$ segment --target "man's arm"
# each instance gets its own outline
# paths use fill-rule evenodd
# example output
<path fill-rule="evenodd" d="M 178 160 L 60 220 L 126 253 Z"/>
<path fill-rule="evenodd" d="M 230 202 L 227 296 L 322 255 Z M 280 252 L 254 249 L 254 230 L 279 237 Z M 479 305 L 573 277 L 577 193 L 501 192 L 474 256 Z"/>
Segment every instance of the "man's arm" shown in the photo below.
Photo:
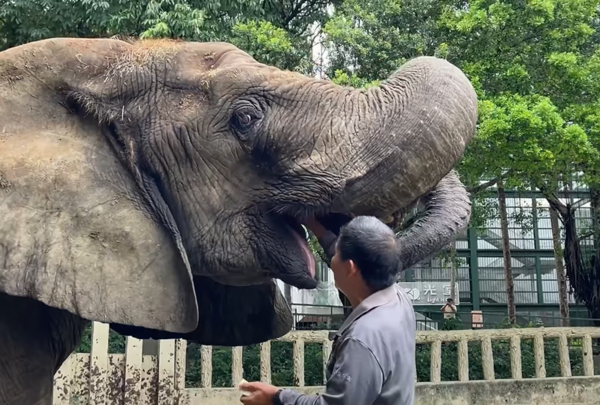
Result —
<path fill-rule="evenodd" d="M 339 352 L 333 371 L 326 385 L 325 392 L 319 395 L 313 396 L 305 395 L 293 390 L 286 389 L 279 392 L 274 401 L 275 405 L 371 405 L 380 393 L 383 385 L 383 371 L 379 363 L 371 351 L 361 342 L 352 338 L 347 338 L 340 343 Z"/>

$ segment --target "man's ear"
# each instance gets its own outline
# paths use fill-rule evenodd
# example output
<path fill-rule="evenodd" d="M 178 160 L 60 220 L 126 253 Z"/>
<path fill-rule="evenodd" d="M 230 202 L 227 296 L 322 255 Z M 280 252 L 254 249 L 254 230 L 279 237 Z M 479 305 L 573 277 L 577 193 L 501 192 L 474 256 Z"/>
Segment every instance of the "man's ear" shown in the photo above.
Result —
<path fill-rule="evenodd" d="M 348 260 L 345 264 L 347 268 L 348 276 L 356 276 L 356 275 L 360 276 L 360 272 L 358 268 L 353 260 Z"/>

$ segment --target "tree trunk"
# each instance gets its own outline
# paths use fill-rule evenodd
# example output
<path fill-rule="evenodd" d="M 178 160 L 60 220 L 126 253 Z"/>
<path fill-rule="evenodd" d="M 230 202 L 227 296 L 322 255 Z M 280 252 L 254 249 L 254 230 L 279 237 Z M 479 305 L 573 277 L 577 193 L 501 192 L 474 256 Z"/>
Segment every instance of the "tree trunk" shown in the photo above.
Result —
<path fill-rule="evenodd" d="M 451 250 L 451 258 L 450 262 L 451 268 L 451 278 L 450 297 L 455 303 L 456 301 L 456 290 L 455 286 L 457 281 L 457 274 L 456 251 L 456 246 L 454 241 Z"/>
<path fill-rule="evenodd" d="M 562 248 L 560 231 L 558 214 L 554 209 L 550 208 L 550 215 L 554 252 L 555 266 L 557 273 L 559 300 L 559 309 L 561 320 L 561 327 L 569 326 L 569 308 L 567 288 L 567 280 L 563 260 L 564 253 Z"/>
<path fill-rule="evenodd" d="M 546 190 L 544 194 L 550 205 L 559 215 L 565 230 L 565 242 L 564 257 L 567 276 L 576 301 L 584 303 L 595 326 L 600 326 L 600 288 L 600 261 L 597 253 L 582 252 L 580 238 L 577 231 L 575 209 L 569 204 L 564 204 L 555 192 Z M 592 212 L 593 217 L 597 215 L 597 208 L 600 204 L 600 194 L 595 187 L 591 187 Z M 598 237 L 598 233 L 594 237 Z"/>
<path fill-rule="evenodd" d="M 593 239 L 594 243 L 593 242 L 594 249 L 592 255 L 599 259 L 600 255 L 600 185 L 595 185 L 590 188 L 591 206 L 591 210 Z"/>
<path fill-rule="evenodd" d="M 500 222 L 501 228 L 502 244 L 504 267 L 504 272 L 506 285 L 508 314 L 509 320 L 511 324 L 516 324 L 516 310 L 514 288 L 514 282 L 512 273 L 511 262 L 510 241 L 509 237 L 505 190 L 503 185 L 503 181 L 500 177 L 497 184 L 499 207 Z"/>

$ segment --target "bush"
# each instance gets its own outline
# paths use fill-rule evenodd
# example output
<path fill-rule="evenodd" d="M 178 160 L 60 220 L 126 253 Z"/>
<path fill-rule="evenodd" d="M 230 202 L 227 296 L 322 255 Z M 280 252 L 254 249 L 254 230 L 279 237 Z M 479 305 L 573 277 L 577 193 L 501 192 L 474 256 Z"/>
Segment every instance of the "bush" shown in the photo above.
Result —
<path fill-rule="evenodd" d="M 293 374 L 293 344 L 288 342 L 271 342 L 271 361 L 272 383 L 277 386 L 291 386 L 296 385 Z M 239 381 L 231 381 L 231 348 L 213 347 L 213 354 L 212 387 L 230 387 L 236 385 Z M 309 386 L 322 385 L 323 381 L 322 363 L 323 365 L 322 345 L 313 343 L 305 343 L 305 385 Z M 188 343 L 186 361 L 186 387 L 199 387 L 201 383 L 200 355 L 200 345 L 193 343 Z M 244 379 L 251 381 L 260 380 L 260 345 L 244 346 L 243 355 L 243 360 Z"/>

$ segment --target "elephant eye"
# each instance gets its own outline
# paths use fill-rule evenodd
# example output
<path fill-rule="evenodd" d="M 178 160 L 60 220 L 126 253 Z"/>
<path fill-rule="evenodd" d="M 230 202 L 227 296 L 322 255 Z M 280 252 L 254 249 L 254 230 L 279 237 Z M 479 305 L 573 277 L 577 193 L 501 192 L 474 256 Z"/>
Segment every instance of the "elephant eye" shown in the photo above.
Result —
<path fill-rule="evenodd" d="M 249 109 L 243 109 L 234 112 L 231 117 L 230 122 L 231 127 L 237 134 L 243 138 L 247 136 L 249 132 L 253 129 L 255 125 L 260 119 L 255 112 Z"/>

